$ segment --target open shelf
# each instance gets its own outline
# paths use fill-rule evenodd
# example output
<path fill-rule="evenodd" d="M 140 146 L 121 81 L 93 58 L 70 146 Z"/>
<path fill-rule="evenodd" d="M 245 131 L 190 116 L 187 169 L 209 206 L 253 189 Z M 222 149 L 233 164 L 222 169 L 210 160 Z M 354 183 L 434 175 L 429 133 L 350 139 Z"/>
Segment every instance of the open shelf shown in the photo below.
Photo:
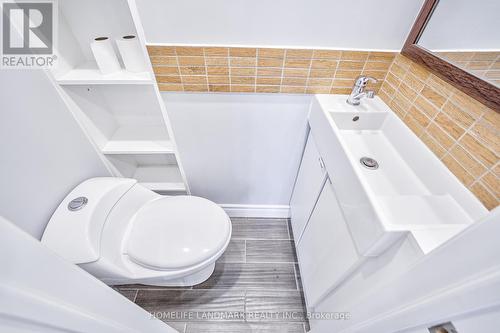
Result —
<path fill-rule="evenodd" d="M 124 69 L 115 73 L 104 75 L 100 72 L 95 63 L 90 62 L 83 65 L 78 66 L 61 75 L 56 77 L 56 81 L 61 85 L 78 85 L 87 84 L 91 85 L 102 84 L 153 84 L 154 82 L 148 72 L 135 73 L 127 71 Z"/>
<path fill-rule="evenodd" d="M 101 151 L 106 155 L 123 154 L 173 154 L 174 152 L 173 145 L 171 141 L 165 138 L 165 135 L 163 126 L 123 126 L 118 129 L 104 146 Z"/>
<path fill-rule="evenodd" d="M 186 188 L 181 175 L 180 170 L 173 155 L 149 154 L 138 154 L 134 155 L 130 154 L 128 155 L 112 155 L 108 156 L 109 160 L 117 170 L 119 172 L 118 176 L 126 177 L 135 179 L 144 186 L 152 190 L 163 194 L 180 193 L 186 193 Z"/>
<path fill-rule="evenodd" d="M 164 166 L 141 166 L 137 168 L 132 178 L 138 179 L 139 183 L 153 191 L 162 192 L 185 192 L 186 189 L 181 177 L 179 169 L 176 165 L 166 165 Z"/>

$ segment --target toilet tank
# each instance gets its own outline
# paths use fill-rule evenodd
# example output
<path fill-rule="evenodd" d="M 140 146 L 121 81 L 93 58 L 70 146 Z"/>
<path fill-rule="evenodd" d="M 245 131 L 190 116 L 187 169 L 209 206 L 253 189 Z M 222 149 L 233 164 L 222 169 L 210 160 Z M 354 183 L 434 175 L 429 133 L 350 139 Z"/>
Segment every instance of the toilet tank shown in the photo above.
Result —
<path fill-rule="evenodd" d="M 131 189 L 137 182 L 135 179 L 106 177 L 88 179 L 80 184 L 67 195 L 52 216 L 43 234 L 41 242 L 64 258 L 76 264 L 90 263 L 100 259 L 100 241 L 102 232 L 108 216 L 115 205 L 125 193 Z"/>

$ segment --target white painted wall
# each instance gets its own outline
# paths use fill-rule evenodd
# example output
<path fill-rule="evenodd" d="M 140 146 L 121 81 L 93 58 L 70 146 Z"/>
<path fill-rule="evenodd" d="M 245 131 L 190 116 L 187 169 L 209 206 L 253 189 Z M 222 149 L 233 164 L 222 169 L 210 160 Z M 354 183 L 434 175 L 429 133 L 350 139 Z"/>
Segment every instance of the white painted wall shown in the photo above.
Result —
<path fill-rule="evenodd" d="M 266 46 L 283 47 L 301 47 L 354 49 L 400 50 L 424 1 L 420 0 L 380 0 L 376 1 L 354 0 L 253 0 L 214 0 L 210 1 L 190 0 L 136 0 L 148 43 Z"/>
<path fill-rule="evenodd" d="M 219 204 L 254 205 L 288 205 L 306 139 L 307 123 L 306 119 L 311 97 L 304 95 L 226 94 L 198 94 L 162 93 L 174 129 L 179 150 L 192 194 L 208 198 Z"/>
<path fill-rule="evenodd" d="M 489 50 L 496 51 L 500 50 L 500 39 L 498 35 L 500 28 L 500 1 L 496 0 L 441 0 L 431 18 L 418 44 L 428 49 L 437 51 L 456 50 L 480 50 L 485 51 Z"/>
<path fill-rule="evenodd" d="M 36 238 L 40 238 L 50 217 L 61 201 L 72 188 L 85 179 L 97 176 L 109 176 L 107 169 L 58 94 L 53 84 L 42 70 L 3 70 L 0 76 L 0 157 L 0 214 L 13 221 L 21 228 Z"/>

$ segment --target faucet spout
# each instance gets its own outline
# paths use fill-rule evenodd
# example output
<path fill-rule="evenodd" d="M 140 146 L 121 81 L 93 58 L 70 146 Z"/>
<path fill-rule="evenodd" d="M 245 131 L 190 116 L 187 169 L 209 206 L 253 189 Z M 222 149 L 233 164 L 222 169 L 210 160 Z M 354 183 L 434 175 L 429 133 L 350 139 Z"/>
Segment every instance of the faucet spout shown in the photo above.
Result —
<path fill-rule="evenodd" d="M 359 76 L 356 80 L 353 87 L 352 91 L 346 102 L 351 105 L 359 105 L 360 101 L 363 97 L 372 98 L 375 96 L 375 92 L 371 90 L 365 90 L 367 83 L 370 82 L 376 83 L 377 81 L 376 79 L 371 77 L 365 76 Z"/>

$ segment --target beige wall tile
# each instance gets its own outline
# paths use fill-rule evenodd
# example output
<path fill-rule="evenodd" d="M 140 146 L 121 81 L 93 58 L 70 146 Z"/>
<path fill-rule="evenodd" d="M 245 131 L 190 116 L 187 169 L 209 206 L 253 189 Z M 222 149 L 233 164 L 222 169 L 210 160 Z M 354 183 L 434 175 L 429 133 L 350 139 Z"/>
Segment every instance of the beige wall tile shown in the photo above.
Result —
<path fill-rule="evenodd" d="M 183 87 L 184 87 L 184 91 L 189 92 L 208 92 L 208 85 L 198 84 L 200 85 L 188 85 L 184 84 Z"/>
<path fill-rule="evenodd" d="M 179 56 L 178 59 L 179 66 L 205 66 L 205 58 L 203 57 Z"/>
<path fill-rule="evenodd" d="M 313 50 L 309 49 L 287 49 L 286 52 L 286 58 L 292 58 L 307 59 L 311 59 L 313 54 Z"/>
<path fill-rule="evenodd" d="M 283 85 L 296 86 L 305 86 L 307 81 L 307 79 L 305 78 L 283 77 L 282 83 Z"/>
<path fill-rule="evenodd" d="M 308 77 L 309 71 L 309 69 L 303 69 L 289 68 L 285 68 L 283 71 L 283 76 L 288 77 Z"/>
<path fill-rule="evenodd" d="M 150 56 L 176 56 L 175 47 L 171 46 L 154 46 L 148 45 L 147 48 L 148 52 Z"/>
<path fill-rule="evenodd" d="M 256 63 L 257 58 L 247 57 L 231 57 L 230 60 L 230 66 L 233 67 L 255 67 L 257 62 Z"/>
<path fill-rule="evenodd" d="M 256 92 L 265 93 L 279 93 L 280 91 L 280 87 L 278 86 L 273 86 L 257 85 L 256 88 Z"/>
<path fill-rule="evenodd" d="M 340 59 L 341 55 L 341 51 L 337 50 L 314 50 L 313 53 L 312 58 L 317 59 Z"/>
<path fill-rule="evenodd" d="M 206 68 L 204 67 L 195 67 L 193 66 L 187 67 L 181 66 L 183 67 L 179 67 L 180 73 L 183 75 L 206 75 Z"/>
<path fill-rule="evenodd" d="M 228 66 L 229 64 L 229 60 L 228 58 L 218 57 L 205 57 L 205 60 L 206 66 Z"/>
<path fill-rule="evenodd" d="M 500 178 L 491 172 L 487 172 L 481 179 L 482 184 L 486 186 L 489 191 L 495 196 L 497 200 L 500 198 Z"/>
<path fill-rule="evenodd" d="M 164 66 L 155 66 L 154 65 L 153 70 L 156 75 L 177 75 L 179 74 L 179 70 L 177 66 L 176 67 Z"/>
<path fill-rule="evenodd" d="M 368 61 L 378 61 L 391 63 L 394 59 L 396 55 L 396 53 L 392 52 L 369 52 L 368 59 Z"/>
<path fill-rule="evenodd" d="M 278 85 L 278 87 L 281 83 L 281 77 L 257 77 L 256 85 Z"/>
<path fill-rule="evenodd" d="M 469 152 L 477 159 L 483 163 L 483 164 L 489 168 L 491 168 L 494 164 L 498 162 L 498 157 L 489 149 L 476 139 L 467 133 L 463 138 L 460 139 L 459 143 Z"/>
<path fill-rule="evenodd" d="M 309 76 L 313 78 L 333 78 L 335 75 L 335 69 L 328 70 L 320 69 L 311 69 Z"/>
<path fill-rule="evenodd" d="M 235 48 L 233 47 L 229 49 L 230 58 L 231 57 L 256 57 L 257 55 L 257 49 L 253 48 Z"/>
<path fill-rule="evenodd" d="M 257 68 L 257 74 L 258 76 L 275 77 L 281 77 L 282 73 L 282 69 L 280 68 Z"/>
<path fill-rule="evenodd" d="M 282 67 L 283 65 L 283 59 L 277 58 L 265 58 L 259 57 L 257 61 L 257 66 L 260 67 Z"/>
<path fill-rule="evenodd" d="M 282 93 L 286 93 L 297 94 L 295 93 L 301 94 L 305 93 L 305 88 L 303 85 L 302 87 L 296 86 L 281 86 L 281 88 L 280 92 Z"/>
<path fill-rule="evenodd" d="M 165 56 L 167 57 L 161 56 L 152 56 L 150 58 L 152 65 L 163 65 L 174 66 L 178 66 L 177 57 L 171 56 Z"/>
<path fill-rule="evenodd" d="M 472 175 L 477 179 L 479 177 L 485 173 L 487 169 L 470 154 L 464 149 L 461 146 L 457 145 L 451 149 L 450 154 Z"/>
<path fill-rule="evenodd" d="M 337 68 L 337 61 L 333 60 L 325 59 L 314 59 L 313 61 L 312 59 L 311 68 L 314 69 L 323 69 L 332 70 Z"/>
<path fill-rule="evenodd" d="M 235 68 L 231 68 L 231 75 L 238 76 L 255 76 L 256 74 L 256 68 L 254 67 L 249 68 L 239 67 L 233 67 Z"/>
<path fill-rule="evenodd" d="M 343 60 L 350 60 L 363 61 L 367 60 L 369 53 L 370 52 L 358 51 L 342 51 L 341 58 Z"/>
<path fill-rule="evenodd" d="M 207 74 L 210 75 L 229 75 L 229 67 L 217 66 L 209 66 L 211 67 L 207 67 Z"/>
<path fill-rule="evenodd" d="M 443 106 L 446 101 L 446 97 L 443 96 L 433 89 L 428 86 L 426 86 L 422 89 L 421 93 L 425 98 L 437 107 L 439 108 Z"/>
<path fill-rule="evenodd" d="M 329 94 L 330 92 L 330 87 L 322 86 L 313 87 L 315 86 L 307 86 L 306 89 L 306 94 Z"/>
<path fill-rule="evenodd" d="M 251 85 L 255 84 L 256 80 L 256 77 L 237 76 L 231 76 L 230 79 L 231 85 Z"/>
<path fill-rule="evenodd" d="M 178 56 L 204 56 L 204 51 L 202 47 L 182 47 L 177 46 L 175 49 Z"/>
<path fill-rule="evenodd" d="M 183 91 L 183 85 L 181 84 L 169 84 L 159 83 L 158 86 L 159 86 L 159 90 L 164 91 Z"/>
<path fill-rule="evenodd" d="M 285 55 L 285 51 L 284 49 L 270 48 L 262 48 L 258 49 L 258 57 L 273 58 L 278 58 L 283 59 Z"/>
<path fill-rule="evenodd" d="M 229 85 L 230 83 L 230 81 L 229 76 L 213 76 L 209 75 L 208 78 L 208 83 L 211 85 Z"/>
<path fill-rule="evenodd" d="M 205 47 L 204 50 L 204 55 L 207 57 L 228 57 L 229 55 L 229 48 L 225 47 Z"/>
<path fill-rule="evenodd" d="M 320 86 L 324 87 L 327 86 L 329 90 L 330 86 L 331 87 L 333 80 L 331 79 L 325 79 L 309 78 L 307 82 L 307 85 L 310 86 Z"/>
<path fill-rule="evenodd" d="M 209 91 L 212 92 L 230 92 L 230 85 L 222 85 L 210 84 L 209 87 Z"/>
<path fill-rule="evenodd" d="M 231 92 L 255 92 L 255 85 L 231 85 Z"/>
<path fill-rule="evenodd" d="M 350 94 L 351 90 L 351 88 L 332 87 L 331 91 L 330 89 L 330 94 Z"/>
<path fill-rule="evenodd" d="M 453 120 L 443 113 L 439 113 L 434 119 L 434 120 L 445 132 L 456 140 L 460 138 L 465 132 L 464 130 L 453 122 Z"/>
<path fill-rule="evenodd" d="M 157 82 L 160 83 L 175 83 L 180 84 L 181 82 L 181 77 L 177 75 L 173 76 L 156 76 Z"/>
<path fill-rule="evenodd" d="M 310 67 L 311 59 L 291 59 L 287 58 L 285 61 L 285 67 L 290 68 L 304 68 L 308 69 Z"/>
<path fill-rule="evenodd" d="M 474 178 L 454 159 L 450 155 L 446 155 L 442 160 L 444 163 L 448 168 L 464 185 L 469 186 L 474 180 Z"/>
<path fill-rule="evenodd" d="M 182 83 L 185 84 L 201 84 L 206 85 L 207 83 L 207 77 L 205 76 L 182 76 L 181 79 Z"/>
<path fill-rule="evenodd" d="M 471 188 L 472 191 L 487 208 L 491 210 L 498 206 L 499 205 L 499 201 L 479 182 L 474 184 Z"/>

